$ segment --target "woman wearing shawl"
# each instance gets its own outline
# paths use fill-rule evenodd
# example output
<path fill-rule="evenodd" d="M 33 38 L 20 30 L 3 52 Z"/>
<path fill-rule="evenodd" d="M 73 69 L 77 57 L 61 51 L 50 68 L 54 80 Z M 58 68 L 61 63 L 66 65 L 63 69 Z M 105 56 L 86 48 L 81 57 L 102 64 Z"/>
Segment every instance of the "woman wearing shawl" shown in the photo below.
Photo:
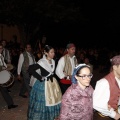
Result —
<path fill-rule="evenodd" d="M 62 94 L 59 86 L 57 81 L 54 76 L 55 63 L 53 59 L 55 54 L 54 49 L 50 46 L 46 45 L 44 50 L 45 56 L 44 54 L 43 58 L 38 61 L 37 64 L 35 64 L 29 67 L 29 72 L 32 76 L 31 77 L 30 85 L 32 86 L 32 89 L 30 94 L 28 110 L 28 120 L 54 120 L 55 117 L 59 115 L 60 110 L 61 100 Z"/>
<path fill-rule="evenodd" d="M 66 91 L 62 98 L 61 107 L 60 115 L 58 119 L 61 120 L 92 120 L 93 118 L 93 102 L 92 98 L 93 94 L 93 89 L 91 85 L 90 84 L 91 79 L 93 75 L 92 75 L 91 71 L 90 66 L 89 66 L 85 64 L 79 64 L 74 70 L 72 77 L 72 84 Z"/>

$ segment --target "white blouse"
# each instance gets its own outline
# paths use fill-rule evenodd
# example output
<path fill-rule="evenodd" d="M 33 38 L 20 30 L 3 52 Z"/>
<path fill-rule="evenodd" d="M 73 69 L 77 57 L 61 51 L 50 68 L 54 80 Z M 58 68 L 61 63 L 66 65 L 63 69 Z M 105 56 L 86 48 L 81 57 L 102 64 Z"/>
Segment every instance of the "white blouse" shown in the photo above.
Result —
<path fill-rule="evenodd" d="M 114 118 L 116 114 L 116 113 L 112 107 L 109 111 L 108 107 L 108 103 L 110 96 L 110 90 L 108 81 L 104 78 L 100 79 L 102 80 L 97 81 L 94 92 L 93 93 L 93 108 L 98 111 L 102 114 L 106 116 L 108 116 L 112 118 Z M 120 79 L 119 81 L 116 77 L 116 80 L 118 83 L 120 89 Z M 118 104 L 119 106 L 120 104 L 120 98 Z"/>

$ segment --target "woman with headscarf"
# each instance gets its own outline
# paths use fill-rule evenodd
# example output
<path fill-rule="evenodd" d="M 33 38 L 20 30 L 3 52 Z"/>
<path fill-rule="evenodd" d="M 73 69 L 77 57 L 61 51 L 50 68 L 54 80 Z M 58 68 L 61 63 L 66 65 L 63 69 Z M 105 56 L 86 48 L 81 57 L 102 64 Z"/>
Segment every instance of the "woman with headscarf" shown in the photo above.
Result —
<path fill-rule="evenodd" d="M 80 64 L 76 67 L 75 68 L 72 77 L 72 85 L 67 89 L 62 98 L 61 107 L 60 115 L 58 119 L 61 120 L 92 120 L 93 116 L 93 102 L 92 98 L 93 94 L 93 89 L 91 85 L 90 84 L 91 79 L 93 75 L 92 75 L 91 71 L 90 66 L 89 66 L 85 64 Z"/>

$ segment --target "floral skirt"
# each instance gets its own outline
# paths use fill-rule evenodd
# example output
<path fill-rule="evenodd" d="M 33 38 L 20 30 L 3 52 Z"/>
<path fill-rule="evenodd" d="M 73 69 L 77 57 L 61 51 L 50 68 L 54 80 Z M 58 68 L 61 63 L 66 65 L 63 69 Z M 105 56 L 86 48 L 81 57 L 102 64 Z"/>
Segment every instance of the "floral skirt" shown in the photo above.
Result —
<path fill-rule="evenodd" d="M 59 116 L 61 104 L 59 104 L 52 106 L 46 106 L 45 97 L 45 82 L 41 82 L 37 80 L 32 88 L 31 93 L 30 91 L 30 96 L 28 106 L 28 112 L 27 114 L 28 120 L 53 120 L 57 117 Z"/>

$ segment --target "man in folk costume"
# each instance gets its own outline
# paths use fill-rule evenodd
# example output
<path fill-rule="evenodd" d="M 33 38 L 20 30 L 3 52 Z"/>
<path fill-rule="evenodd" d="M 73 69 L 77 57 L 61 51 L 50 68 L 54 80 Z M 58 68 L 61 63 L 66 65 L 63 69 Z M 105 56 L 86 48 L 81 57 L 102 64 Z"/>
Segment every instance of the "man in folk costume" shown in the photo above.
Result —
<path fill-rule="evenodd" d="M 104 76 L 101 80 L 97 81 L 95 89 L 93 95 L 93 108 L 95 109 L 94 114 L 94 120 L 114 120 L 112 119 L 119 120 L 120 118 L 120 55 L 117 55 L 115 56 L 110 60 L 111 62 L 111 69 L 110 73 L 108 73 L 105 77 Z"/>
<path fill-rule="evenodd" d="M 10 95 L 7 89 L 7 87 L 4 87 L 3 84 L 1 84 L 4 80 L 5 77 L 4 76 L 6 75 L 2 76 L 3 75 L 3 71 L 6 70 L 7 70 L 7 66 L 4 60 L 4 58 L 2 54 L 3 46 L 0 42 L 0 91 L 6 103 L 7 103 L 8 109 L 10 109 L 18 107 L 18 105 L 14 105 L 13 99 Z"/>
<path fill-rule="evenodd" d="M 18 75 L 18 80 L 22 79 L 21 78 L 21 74 L 22 72 L 23 81 L 22 86 L 20 90 L 19 96 L 20 96 L 24 98 L 28 97 L 25 95 L 25 94 L 27 91 L 29 95 L 30 89 L 30 85 L 29 87 L 30 81 L 30 77 L 28 71 L 29 65 L 31 65 L 37 62 L 35 62 L 35 57 L 33 55 L 31 51 L 32 51 L 31 46 L 28 42 L 25 47 L 25 51 L 24 52 L 20 54 L 19 58 L 17 71 Z"/>
<path fill-rule="evenodd" d="M 4 57 L 4 61 L 5 59 L 6 64 L 11 64 L 11 59 L 10 52 L 6 47 L 6 40 L 2 40 L 3 49 L 2 54 Z"/>
<path fill-rule="evenodd" d="M 1 53 L 4 58 L 4 60 L 7 65 L 7 67 L 11 68 L 8 70 L 10 71 L 11 69 L 12 71 L 14 67 L 13 66 L 11 63 L 11 57 L 10 52 L 6 46 L 7 46 L 7 44 L 6 40 L 2 40 L 2 42 L 1 42 L 3 46 L 3 50 L 2 53 Z M 7 87 L 7 91 L 10 92 L 12 92 L 8 89 Z"/>
<path fill-rule="evenodd" d="M 63 95 L 64 93 L 71 84 L 71 76 L 75 67 L 78 63 L 75 55 L 76 49 L 75 45 L 73 43 L 69 43 L 66 48 L 67 52 L 66 54 L 59 59 L 56 69 L 56 71 L 55 71 L 57 76 L 59 77 L 60 81 L 60 85 L 62 93 Z"/>

